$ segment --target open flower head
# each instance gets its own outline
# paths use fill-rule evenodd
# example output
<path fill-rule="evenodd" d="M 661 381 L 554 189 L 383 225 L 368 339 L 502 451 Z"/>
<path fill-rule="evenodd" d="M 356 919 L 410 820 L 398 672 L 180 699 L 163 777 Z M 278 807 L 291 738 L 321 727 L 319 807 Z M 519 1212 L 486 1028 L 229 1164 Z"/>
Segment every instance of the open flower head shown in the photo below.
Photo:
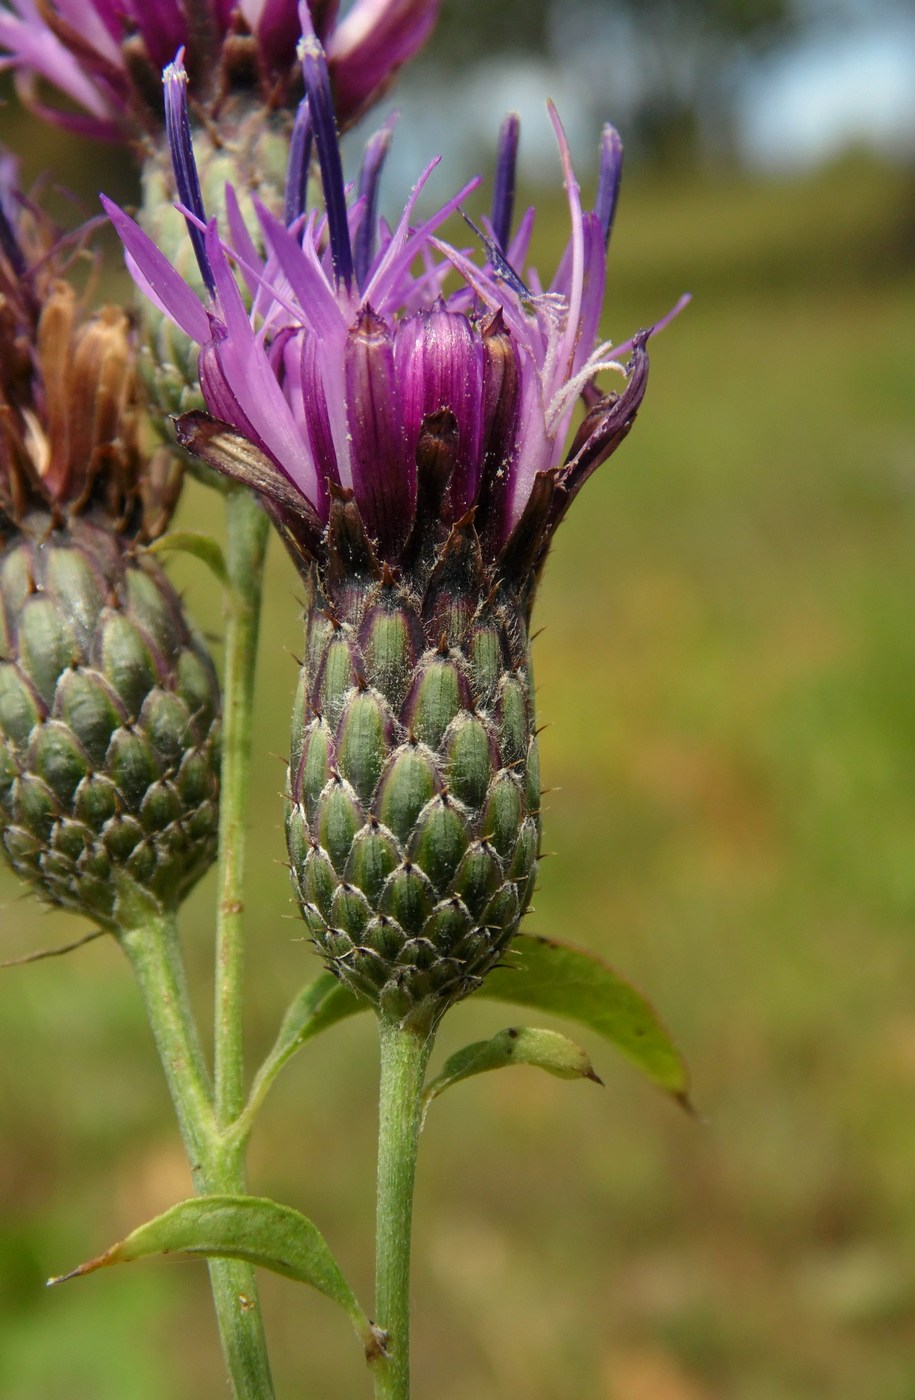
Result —
<path fill-rule="evenodd" d="M 395 565 L 430 527 L 448 528 L 474 510 L 473 526 L 488 560 L 523 554 L 528 572 L 540 562 L 569 501 L 629 431 L 646 388 L 648 330 L 616 346 L 599 340 L 607 255 L 619 184 L 621 145 L 613 127 L 603 131 L 596 207 L 584 211 L 560 119 L 552 108 L 573 228 L 553 280 L 547 286 L 526 262 L 535 218 L 530 208 L 512 230 L 517 117 L 504 123 L 490 219 L 469 227 L 470 248 L 442 241 L 438 231 L 479 186 L 476 179 L 419 223 L 415 206 L 438 161 L 424 170 L 396 227 L 377 217 L 378 182 L 392 132 L 387 125 L 368 143 L 357 181 L 345 187 L 322 51 L 313 33 L 301 46 L 323 183 L 325 207 L 306 211 L 300 171 L 290 162 L 285 219 L 256 203 L 261 243 L 252 240 L 233 188 L 226 189 L 227 229 L 208 221 L 194 181 L 190 134 L 177 116 L 171 126 L 178 185 L 208 296 L 202 301 L 148 237 L 108 200 L 106 206 L 121 235 L 134 277 L 149 299 L 200 346 L 199 381 L 211 417 L 234 430 L 236 438 L 198 417 L 184 421 L 180 431 L 191 448 L 262 493 L 306 556 L 322 554 L 333 499 L 351 495 L 379 558 Z M 567 440 L 576 405 L 583 400 L 587 411 L 567 451 Z M 186 100 L 184 82 L 171 80 L 175 106 Z M 238 434 L 253 446 L 246 466 Z M 604 375 L 616 388 L 598 387 Z"/>
<path fill-rule="evenodd" d="M 198 103 L 214 116 L 232 93 L 255 93 L 268 108 L 294 107 L 301 94 L 301 71 L 295 54 L 300 27 L 298 0 L 6 0 L 0 11 L 0 65 L 15 69 L 21 96 L 42 117 L 97 138 L 116 139 L 158 132 L 162 125 L 161 70 L 184 47 Z M 352 122 L 382 94 L 398 69 L 426 40 L 435 22 L 440 0 L 356 0 L 341 18 L 337 0 L 312 0 L 311 12 L 316 30 L 326 45 L 339 118 L 344 125 Z"/>
<path fill-rule="evenodd" d="M 306 646 L 293 722 L 287 833 L 294 887 L 313 939 L 336 974 L 387 1014 L 427 1023 L 475 987 L 501 956 L 529 902 L 536 876 L 540 835 L 540 787 L 528 634 L 531 603 L 550 541 L 572 498 L 630 430 L 646 389 L 648 330 L 615 347 L 599 339 L 606 261 L 619 184 L 621 147 L 614 129 L 604 128 L 596 205 L 584 210 L 562 126 L 551 108 L 570 210 L 571 236 L 553 278 L 546 286 L 528 261 L 534 211 L 513 222 L 518 119 L 503 124 L 493 202 L 479 229 L 466 217 L 466 246 L 440 236 L 478 188 L 474 180 L 425 219 L 415 210 L 436 163 L 423 172 L 396 227 L 377 217 L 378 183 L 392 129 L 371 138 L 353 187 L 344 184 L 325 57 L 314 32 L 306 28 L 301 57 L 324 194 L 322 208 L 306 209 L 297 155 L 291 159 L 284 220 L 257 204 L 258 242 L 247 229 L 234 190 L 226 191 L 227 228 L 207 218 L 192 177 L 178 182 L 207 294 L 202 300 L 137 225 L 109 203 L 139 287 L 200 346 L 199 379 L 207 409 L 179 419 L 179 440 L 214 467 L 259 492 L 299 562 L 306 590 Z M 175 171 L 189 171 L 193 152 L 175 140 Z M 576 405 L 583 398 L 585 412 L 567 447 Z"/>

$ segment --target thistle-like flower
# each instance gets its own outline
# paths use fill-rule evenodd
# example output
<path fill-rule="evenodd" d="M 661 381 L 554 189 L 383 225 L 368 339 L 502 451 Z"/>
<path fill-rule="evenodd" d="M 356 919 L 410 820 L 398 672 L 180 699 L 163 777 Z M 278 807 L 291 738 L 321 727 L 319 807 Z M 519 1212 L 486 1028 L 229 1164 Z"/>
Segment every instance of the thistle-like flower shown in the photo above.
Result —
<path fill-rule="evenodd" d="M 161 69 L 183 48 L 199 106 L 212 121 L 232 95 L 256 93 L 263 109 L 294 108 L 301 95 L 301 75 L 296 53 L 300 24 L 298 0 L 45 0 L 9 0 L 0 7 L 0 64 L 15 69 L 21 97 L 36 113 L 62 126 L 105 140 L 159 134 L 164 116 L 160 82 Z M 338 20 L 338 0 L 311 0 L 312 22 L 326 46 L 339 121 L 348 125 L 382 95 L 399 67 L 423 44 L 435 22 L 440 0 L 357 0 L 342 20 Z M 69 106 L 52 105 L 42 97 L 42 83 L 68 98 Z"/>
<path fill-rule="evenodd" d="M 148 460 L 142 449 L 133 332 L 122 310 L 110 306 L 84 318 L 65 270 L 67 247 L 45 219 L 4 182 L 0 195 L 0 807 L 3 852 L 15 870 L 46 900 L 77 911 L 114 930 L 142 905 L 173 910 L 214 858 L 217 824 L 219 700 L 216 678 L 207 653 L 156 562 L 138 546 L 164 530 L 180 490 L 180 469 L 166 450 Z"/>
<path fill-rule="evenodd" d="M 494 200 L 486 231 L 473 230 L 484 259 L 439 239 L 438 230 L 478 185 L 473 181 L 422 223 L 413 225 L 416 202 L 436 163 L 424 171 L 394 231 L 376 218 L 377 185 L 391 130 L 371 139 L 349 200 L 344 185 L 326 63 L 315 34 L 303 38 L 303 66 L 323 182 L 324 211 L 289 208 L 289 227 L 258 204 L 264 258 L 248 234 L 233 191 L 227 191 L 228 237 L 207 220 L 188 179 L 182 195 L 209 294 L 206 306 L 136 225 L 109 203 L 139 287 L 200 345 L 200 383 L 210 415 L 192 412 L 179 421 L 179 440 L 211 465 L 260 493 L 300 565 L 306 588 L 306 645 L 293 723 L 287 826 L 293 884 L 313 939 L 336 974 L 387 1013 L 426 1022 L 477 986 L 511 939 L 534 889 L 540 841 L 540 787 L 528 629 L 534 592 L 553 534 L 575 494 L 630 430 L 648 381 L 647 331 L 618 347 L 596 342 L 622 157 L 618 136 L 607 126 L 602 137 L 597 205 L 583 211 L 562 125 L 552 108 L 571 215 L 572 235 L 549 289 L 525 266 L 534 210 L 512 231 L 518 120 L 510 116 L 502 129 Z M 587 410 L 568 451 L 564 446 L 579 397 Z M 602 393 L 595 376 L 615 372 L 621 392 Z M 189 146 L 173 150 L 176 171 L 193 166 Z M 248 289 L 249 311 L 233 272 L 233 262 Z M 462 286 L 444 290 L 455 272 Z"/>

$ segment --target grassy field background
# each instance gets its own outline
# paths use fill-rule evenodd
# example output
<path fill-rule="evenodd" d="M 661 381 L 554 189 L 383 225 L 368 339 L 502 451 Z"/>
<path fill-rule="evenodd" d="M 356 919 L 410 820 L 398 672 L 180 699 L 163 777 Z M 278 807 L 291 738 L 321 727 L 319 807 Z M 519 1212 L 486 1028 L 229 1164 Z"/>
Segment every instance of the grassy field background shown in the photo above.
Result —
<path fill-rule="evenodd" d="M 538 604 L 537 668 L 549 850 L 529 927 L 600 951 L 653 998 L 689 1059 L 701 1121 L 689 1120 L 600 1043 L 587 1042 L 607 1088 L 563 1083 L 522 1068 L 460 1086 L 431 1112 L 421 1155 L 415 1255 L 416 1400 L 913 1400 L 915 1370 L 915 176 L 860 160 L 790 183 L 688 176 L 627 182 L 614 243 L 607 326 L 618 338 L 662 314 L 685 288 L 695 302 L 654 344 L 651 385 L 637 430 L 589 486 L 560 533 Z M 136 1264 L 47 1293 L 43 1283 L 189 1191 L 189 1177 L 126 965 L 106 939 L 69 958 L 0 974 L 0 1392 L 6 1400 L 192 1400 L 224 1393 L 203 1265 Z M 361 1295 L 370 1297 L 375 1073 L 374 1028 L 362 1017 L 321 1038 L 284 1072 L 254 1137 L 251 1187 L 305 1209 L 326 1233 Z M 288 899 L 278 801 L 299 638 L 294 575 L 278 548 L 270 558 L 251 821 L 249 1052 L 252 1066 L 266 1050 L 287 1001 L 317 969 Z M 353 1400 L 368 1388 L 347 1324 L 324 1300 L 280 1279 L 264 1278 L 264 1302 L 281 1400 Z M 75 937 L 78 922 L 37 912 L 0 871 L 4 955 Z M 211 881 L 186 906 L 186 944 L 202 1014 L 208 1013 Z M 445 1022 L 441 1053 L 511 1022 L 509 1008 L 468 1003 Z M 175 571 L 197 616 L 217 635 L 220 604 L 201 566 L 184 560 Z M 538 247 L 548 268 L 565 233 L 561 208 L 549 208 Z M 211 502 L 193 487 L 182 508 L 187 525 L 212 515 Z"/>

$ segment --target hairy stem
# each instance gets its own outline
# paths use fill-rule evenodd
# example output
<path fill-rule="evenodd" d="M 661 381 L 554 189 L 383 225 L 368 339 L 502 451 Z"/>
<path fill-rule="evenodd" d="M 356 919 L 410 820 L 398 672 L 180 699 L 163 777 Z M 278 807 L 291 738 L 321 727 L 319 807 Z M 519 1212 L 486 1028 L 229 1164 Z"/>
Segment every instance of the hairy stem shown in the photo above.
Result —
<path fill-rule="evenodd" d="M 235 1193 L 244 1189 L 241 1150 L 227 1152 L 217 1126 L 211 1084 L 188 996 L 175 916 L 148 916 L 122 932 L 119 940 L 134 970 L 176 1113 L 196 1192 L 200 1194 Z M 273 1390 L 253 1268 L 237 1261 L 212 1260 L 209 1269 L 223 1352 L 236 1400 L 272 1400 Z"/>
<path fill-rule="evenodd" d="M 264 562 L 269 531 L 269 519 L 248 490 L 232 490 L 227 499 L 227 564 L 228 574 L 222 763 L 220 809 L 215 995 L 215 1109 L 218 1126 L 225 1129 L 235 1121 L 244 1108 L 245 1094 L 242 1018 L 244 953 L 243 932 L 246 831 L 249 801 L 252 716 Z"/>
<path fill-rule="evenodd" d="M 413 1195 L 425 1073 L 435 1034 L 427 1029 L 421 1031 L 382 1017 L 380 1021 L 381 1061 L 377 1186 L 375 1323 L 387 1333 L 386 1354 L 373 1362 L 376 1400 L 408 1400 L 410 1383 L 409 1351 L 410 1265 Z"/>

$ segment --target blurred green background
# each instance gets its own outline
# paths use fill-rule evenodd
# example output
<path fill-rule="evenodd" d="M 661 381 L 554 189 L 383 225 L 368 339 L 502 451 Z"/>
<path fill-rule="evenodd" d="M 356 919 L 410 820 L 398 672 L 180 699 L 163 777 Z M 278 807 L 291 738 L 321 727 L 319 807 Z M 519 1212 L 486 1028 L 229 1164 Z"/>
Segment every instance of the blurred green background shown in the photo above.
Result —
<path fill-rule="evenodd" d="M 630 165 L 613 250 L 606 328 L 618 338 L 663 313 L 685 288 L 695 302 L 654 344 L 650 392 L 633 436 L 592 482 L 560 533 L 537 605 L 536 659 L 547 803 L 543 873 L 528 927 L 598 950 L 653 998 L 690 1061 L 699 1122 L 664 1100 L 606 1046 L 582 1036 L 607 1087 L 564 1083 L 523 1068 L 469 1082 L 435 1104 L 422 1142 L 415 1247 L 415 1392 L 419 1400 L 913 1400 L 915 1376 L 915 174 L 854 153 L 804 176 L 763 177 L 700 164 Z M 7 1400 L 190 1400 L 224 1393 L 204 1266 L 173 1262 L 133 1265 L 47 1292 L 43 1283 L 190 1191 L 189 1177 L 137 999 L 118 949 L 103 939 L 71 957 L 0 973 L 0 1394 Z M 364 1016 L 329 1032 L 284 1070 L 254 1137 L 250 1184 L 314 1217 L 363 1298 L 371 1296 L 376 1057 L 372 1022 Z M 248 1048 L 252 1067 L 266 1051 L 287 1001 L 318 969 L 288 896 L 279 799 L 300 636 L 294 572 L 277 547 L 270 561 L 256 733 L 251 838 Z M 368 1392 L 362 1362 L 342 1314 L 304 1288 L 264 1275 L 264 1307 L 281 1400 L 351 1400 Z M 130 182 L 54 132 L 23 125 L 27 175 L 51 164 L 69 184 L 130 195 Z M 69 940 L 85 926 L 38 910 L 0 870 L 4 957 Z M 201 1015 L 209 1019 L 212 880 L 206 880 L 185 908 L 186 947 Z M 446 1019 L 440 1054 L 512 1022 L 510 1008 L 469 1002 Z M 200 564 L 178 559 L 174 571 L 197 618 L 219 639 L 219 596 Z M 550 269 L 567 233 L 555 194 L 545 200 L 535 260 Z M 178 523 L 216 520 L 214 501 L 192 486 Z"/>

